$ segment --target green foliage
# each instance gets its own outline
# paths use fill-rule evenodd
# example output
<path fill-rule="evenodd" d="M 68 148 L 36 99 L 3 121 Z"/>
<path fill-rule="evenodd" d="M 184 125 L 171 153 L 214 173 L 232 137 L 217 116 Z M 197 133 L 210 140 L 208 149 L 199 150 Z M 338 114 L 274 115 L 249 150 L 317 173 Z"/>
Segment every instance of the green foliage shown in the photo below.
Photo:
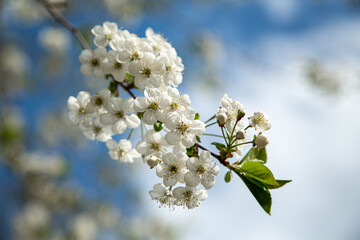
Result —
<path fill-rule="evenodd" d="M 230 173 L 232 169 L 242 180 L 253 195 L 264 211 L 271 215 L 271 210 L 272 200 L 271 195 L 269 189 L 277 189 L 292 181 L 290 180 L 276 180 L 273 175 L 269 168 L 264 165 L 267 161 L 267 154 L 265 149 L 259 149 L 254 147 L 250 149 L 248 153 L 244 156 L 242 160 L 233 164 L 229 164 L 228 167 L 230 170 L 225 176 L 225 181 L 229 183 L 231 176 L 229 180 Z"/>
<path fill-rule="evenodd" d="M 250 149 L 250 150 L 238 164 L 242 164 L 248 161 L 257 160 L 261 161 L 262 163 L 266 163 L 267 161 L 267 155 L 266 150 L 265 148 L 261 149 L 256 148 L 258 147 L 254 147 Z"/>
<path fill-rule="evenodd" d="M 226 148 L 226 146 L 224 144 L 216 142 L 212 142 L 211 144 L 215 146 L 216 146 L 217 149 L 221 152 L 225 150 Z"/>
<path fill-rule="evenodd" d="M 239 174 L 243 173 L 248 178 L 254 179 L 260 182 L 266 186 L 267 188 L 271 187 L 275 188 L 280 186 L 279 185 L 275 179 L 271 171 L 264 165 L 260 162 L 254 161 L 249 161 L 244 163 L 244 164 L 237 168 L 235 168 L 235 172 Z"/>
<path fill-rule="evenodd" d="M 259 187 L 259 186 L 255 184 L 244 176 L 238 174 L 248 188 L 255 198 L 260 205 L 264 210 L 264 211 L 270 215 L 271 215 L 271 211 L 272 201 L 271 195 L 268 189 Z"/>

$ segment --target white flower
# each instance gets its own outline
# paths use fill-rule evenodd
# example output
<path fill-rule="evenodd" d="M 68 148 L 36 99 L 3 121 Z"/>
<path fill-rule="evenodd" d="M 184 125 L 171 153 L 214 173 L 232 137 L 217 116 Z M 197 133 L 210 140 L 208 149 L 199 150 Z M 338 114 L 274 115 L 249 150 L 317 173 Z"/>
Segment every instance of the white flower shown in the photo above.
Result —
<path fill-rule="evenodd" d="M 187 166 L 190 172 L 186 173 L 186 174 L 184 179 L 188 187 L 196 187 L 201 183 L 204 187 L 205 189 L 209 189 L 213 187 L 215 183 L 214 175 L 218 177 L 219 169 L 219 168 L 215 163 L 211 162 L 211 157 L 210 152 L 206 151 L 202 151 L 199 158 L 193 157 L 190 158 L 187 162 Z"/>
<path fill-rule="evenodd" d="M 68 109 L 69 107 L 68 117 L 70 121 L 73 125 L 78 125 L 85 115 L 87 115 L 87 110 L 86 106 L 90 101 L 91 96 L 90 93 L 84 91 L 80 91 L 82 92 L 79 92 L 76 98 L 72 96 L 69 97 L 68 102 Z"/>
<path fill-rule="evenodd" d="M 161 106 L 160 102 L 162 101 L 163 95 L 164 93 L 159 90 L 160 89 L 154 88 L 146 88 L 144 92 L 144 97 L 138 97 L 135 99 L 134 106 L 134 110 L 138 112 L 144 112 L 143 119 L 145 123 L 151 125 L 155 123 L 160 119 L 162 119 L 161 114 L 162 114 L 161 110 Z"/>
<path fill-rule="evenodd" d="M 166 126 L 172 131 L 166 134 L 165 138 L 169 145 L 173 145 L 177 144 L 181 141 L 185 147 L 189 148 L 195 144 L 196 140 L 196 136 L 202 135 L 205 131 L 205 124 L 199 120 L 192 120 L 188 119 L 184 116 L 173 112 L 169 118 L 171 118 L 171 121 L 167 121 L 168 124 Z"/>
<path fill-rule="evenodd" d="M 182 73 L 184 69 L 181 58 L 177 56 L 176 50 L 172 47 L 171 49 L 161 54 L 161 56 L 160 61 L 164 64 L 165 68 L 165 71 L 163 80 L 165 85 L 168 86 L 172 85 L 176 87 L 177 86 L 182 83 L 183 78 L 183 74 Z"/>
<path fill-rule="evenodd" d="M 156 170 L 156 174 L 161 178 L 163 178 L 163 182 L 165 186 L 173 186 L 178 182 L 183 182 L 184 176 L 186 169 L 186 162 L 188 159 L 187 155 L 184 153 L 172 154 L 174 153 L 167 153 L 167 154 L 163 156 L 163 160 L 161 164 L 157 165 Z"/>
<path fill-rule="evenodd" d="M 97 25 L 93 27 L 91 31 L 94 35 L 95 36 L 94 41 L 95 45 L 98 47 L 107 47 L 108 43 L 113 40 L 118 29 L 117 23 L 105 22 L 104 21 L 103 26 Z"/>
<path fill-rule="evenodd" d="M 88 119 L 85 121 L 81 122 L 80 127 L 85 137 L 91 140 L 97 140 L 103 142 L 105 142 L 110 139 L 113 134 L 110 127 L 106 126 L 105 126 L 100 122 L 98 117 L 93 118 L 95 119 Z"/>
<path fill-rule="evenodd" d="M 103 62 L 105 61 L 107 53 L 106 49 L 101 47 L 102 48 L 98 48 L 93 51 L 88 50 L 86 49 L 82 51 L 79 57 L 79 59 L 82 64 L 80 68 L 81 73 L 85 75 L 85 76 L 92 75 L 96 78 L 100 78 L 104 76 L 103 67 Z"/>
<path fill-rule="evenodd" d="M 111 96 L 111 93 L 109 89 L 103 89 L 98 92 L 98 93 L 91 97 L 90 102 L 88 103 L 86 108 L 87 112 L 92 113 L 99 112 L 103 112 L 105 108 L 108 104 L 108 102 Z"/>
<path fill-rule="evenodd" d="M 123 82 L 124 80 L 127 69 L 127 63 L 121 62 L 120 61 L 116 59 L 116 52 L 112 50 L 110 50 L 107 54 L 107 62 L 106 60 L 103 64 L 103 70 L 105 74 L 111 74 L 114 78 L 115 80 L 119 82 Z"/>
<path fill-rule="evenodd" d="M 162 110 L 162 114 L 158 117 L 160 117 L 159 121 L 164 122 L 167 126 L 166 121 L 170 120 L 169 115 L 174 112 L 185 115 L 186 117 L 190 119 L 194 119 L 195 115 L 195 114 L 194 110 L 190 107 L 189 107 L 191 103 L 190 100 L 189 95 L 185 94 L 180 95 L 179 91 L 175 88 L 170 88 L 167 90 L 167 94 L 164 95 L 160 102 Z"/>
<path fill-rule="evenodd" d="M 147 28 L 145 32 L 146 38 L 146 39 L 151 47 L 152 46 L 153 53 L 157 56 L 162 52 L 167 50 L 170 49 L 171 49 L 171 44 L 169 43 L 159 34 L 154 33 L 153 29 L 151 28 Z"/>
<path fill-rule="evenodd" d="M 164 138 L 160 133 L 155 131 L 156 130 L 150 130 L 146 132 L 145 137 L 145 141 L 139 141 L 136 147 L 136 150 L 143 155 L 147 156 L 152 155 L 161 158 L 167 151 L 167 146 L 168 146 Z"/>
<path fill-rule="evenodd" d="M 134 158 L 138 158 L 142 156 L 134 149 L 132 149 L 132 145 L 130 141 L 126 139 L 124 139 L 120 140 L 118 144 L 112 139 L 108 141 L 107 140 L 106 145 L 109 150 L 109 155 L 112 159 L 117 160 L 120 162 L 128 163 L 126 162 L 132 163 L 134 162 Z"/>
<path fill-rule="evenodd" d="M 136 87 L 142 90 L 146 87 L 159 87 L 163 82 L 163 74 L 165 70 L 164 64 L 163 64 L 156 58 L 154 54 L 146 52 L 140 60 L 130 62 L 128 69 L 129 69 L 129 73 L 135 77 L 134 83 Z"/>
<path fill-rule="evenodd" d="M 227 116 L 227 120 L 225 126 L 228 132 L 231 133 L 233 130 L 235 123 L 237 119 L 239 109 L 240 110 L 244 110 L 244 106 L 239 102 L 230 98 L 229 98 L 227 94 L 224 94 L 220 102 L 221 107 L 225 110 Z M 240 122 L 238 122 L 236 127 L 235 128 L 234 132 L 244 128 L 243 124 Z"/>
<path fill-rule="evenodd" d="M 48 27 L 41 30 L 38 37 L 43 46 L 48 50 L 59 54 L 63 54 L 67 49 L 70 43 L 70 37 L 68 32 L 63 29 L 59 28 Z"/>
<path fill-rule="evenodd" d="M 262 112 L 255 112 L 253 116 L 249 117 L 249 122 L 252 127 L 255 127 L 255 129 L 261 131 L 265 131 L 270 129 L 272 125 L 270 120 L 266 114 Z"/>
<path fill-rule="evenodd" d="M 109 99 L 109 100 L 105 107 L 108 112 L 100 115 L 100 121 L 105 125 L 112 125 L 112 131 L 119 134 L 123 133 L 127 128 L 137 128 L 140 124 L 140 120 L 137 115 L 133 113 L 133 104 L 134 100 L 133 98 L 129 98 L 125 100 L 122 107 L 121 99 L 113 97 Z"/>
<path fill-rule="evenodd" d="M 268 145 L 269 141 L 268 137 L 267 136 L 263 134 L 259 134 L 256 138 L 255 142 L 256 146 L 260 149 L 264 148 Z"/>
<path fill-rule="evenodd" d="M 117 52 L 117 59 L 122 62 L 138 61 L 138 60 L 142 59 L 144 52 L 148 52 L 151 51 L 151 46 L 146 42 L 135 35 L 130 33 L 126 31 L 119 31 L 117 35 L 117 40 L 111 43 L 110 44 L 113 49 Z"/>
<path fill-rule="evenodd" d="M 175 204 L 179 206 L 185 206 L 189 209 L 192 209 L 199 206 L 200 202 L 205 200 L 206 198 L 207 200 L 208 195 L 206 191 L 201 189 L 196 189 L 188 187 L 177 187 L 177 188 L 173 190 L 173 195 L 176 199 Z"/>
<path fill-rule="evenodd" d="M 150 189 L 149 194 L 152 200 L 156 200 L 160 205 L 160 207 L 164 206 L 168 206 L 169 208 L 173 208 L 173 206 L 175 199 L 172 194 L 172 191 L 167 189 L 163 184 L 159 183 L 153 186 L 153 190 L 151 190 Z"/>

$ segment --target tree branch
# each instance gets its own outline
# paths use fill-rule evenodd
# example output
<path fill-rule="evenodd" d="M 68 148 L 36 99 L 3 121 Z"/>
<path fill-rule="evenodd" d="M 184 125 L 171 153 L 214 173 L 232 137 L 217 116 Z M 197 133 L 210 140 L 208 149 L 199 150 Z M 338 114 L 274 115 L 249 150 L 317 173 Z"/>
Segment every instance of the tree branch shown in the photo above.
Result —
<path fill-rule="evenodd" d="M 226 167 L 230 164 L 227 160 L 222 158 L 221 156 L 214 153 L 210 151 L 204 147 L 197 143 L 193 146 L 196 146 L 201 149 L 204 150 L 209 151 L 212 156 L 217 159 L 220 163 Z"/>
<path fill-rule="evenodd" d="M 54 19 L 56 21 L 62 25 L 72 33 L 73 33 L 76 38 L 80 44 L 84 49 L 88 49 L 91 50 L 91 49 L 87 42 L 79 30 L 68 21 L 51 3 L 45 0 L 38 0 L 44 7 Z M 220 163 L 226 167 L 229 163 L 227 160 L 222 158 L 221 156 L 214 153 L 197 143 L 193 146 L 195 146 L 203 150 L 209 151 L 211 155 L 215 158 L 219 160 Z M 111 76 L 112 80 L 115 84 L 115 86 L 119 85 L 126 91 L 135 99 L 136 98 L 135 94 L 132 93 L 129 87 L 129 86 L 124 85 L 122 82 L 118 82 L 114 80 L 113 76 Z"/>
<path fill-rule="evenodd" d="M 44 7 L 48 12 L 54 19 L 56 21 L 62 25 L 71 32 L 72 32 L 80 44 L 84 49 L 88 49 L 91 50 L 91 49 L 87 42 L 79 30 L 75 27 L 58 11 L 54 5 L 46 0 L 38 0 L 38 2 L 44 6 Z"/>

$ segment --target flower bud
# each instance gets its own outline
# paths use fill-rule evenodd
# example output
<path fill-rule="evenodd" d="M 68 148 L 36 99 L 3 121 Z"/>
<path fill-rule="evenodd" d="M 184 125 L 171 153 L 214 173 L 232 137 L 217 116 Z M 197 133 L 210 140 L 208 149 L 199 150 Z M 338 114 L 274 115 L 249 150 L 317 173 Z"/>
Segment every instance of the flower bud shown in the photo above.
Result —
<path fill-rule="evenodd" d="M 225 113 L 221 113 L 217 115 L 216 118 L 218 123 L 220 127 L 224 127 L 225 124 L 227 120 L 227 115 Z"/>
<path fill-rule="evenodd" d="M 237 115 L 237 121 L 240 121 L 245 115 L 245 111 L 243 109 L 239 109 Z"/>
<path fill-rule="evenodd" d="M 245 131 L 243 130 L 239 130 L 241 131 L 238 131 L 236 135 L 236 139 L 241 140 L 245 139 L 246 135 Z"/>
<path fill-rule="evenodd" d="M 147 163 L 150 167 L 151 169 L 158 165 L 160 161 L 160 159 L 158 159 L 158 158 L 154 156 L 150 156 L 150 157 L 147 161 Z"/>
<path fill-rule="evenodd" d="M 260 149 L 267 147 L 265 146 L 268 145 L 269 141 L 268 137 L 266 135 L 260 134 L 259 134 L 256 139 L 255 142 L 256 146 Z"/>

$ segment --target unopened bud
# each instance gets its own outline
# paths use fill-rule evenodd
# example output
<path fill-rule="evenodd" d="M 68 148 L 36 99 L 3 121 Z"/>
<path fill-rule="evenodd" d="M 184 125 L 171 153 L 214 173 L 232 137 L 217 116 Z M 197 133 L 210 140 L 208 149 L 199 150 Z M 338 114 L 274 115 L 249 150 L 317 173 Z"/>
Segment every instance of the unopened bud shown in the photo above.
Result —
<path fill-rule="evenodd" d="M 150 167 L 151 169 L 158 165 L 160 161 L 160 159 L 156 158 L 158 157 L 152 156 L 147 160 L 147 163 Z"/>
<path fill-rule="evenodd" d="M 243 109 L 239 109 L 237 115 L 237 121 L 240 121 L 245 115 L 245 111 Z"/>
<path fill-rule="evenodd" d="M 265 146 L 268 145 L 269 141 L 268 137 L 266 135 L 260 134 L 259 134 L 256 139 L 255 142 L 256 146 L 260 149 L 267 147 Z"/>
<path fill-rule="evenodd" d="M 221 113 L 217 115 L 216 114 L 216 118 L 218 123 L 220 127 L 224 127 L 225 124 L 227 120 L 227 116 L 226 113 Z"/>
<path fill-rule="evenodd" d="M 245 139 L 246 135 L 245 131 L 243 130 L 239 130 L 241 131 L 238 131 L 236 135 L 236 139 L 241 140 Z"/>

